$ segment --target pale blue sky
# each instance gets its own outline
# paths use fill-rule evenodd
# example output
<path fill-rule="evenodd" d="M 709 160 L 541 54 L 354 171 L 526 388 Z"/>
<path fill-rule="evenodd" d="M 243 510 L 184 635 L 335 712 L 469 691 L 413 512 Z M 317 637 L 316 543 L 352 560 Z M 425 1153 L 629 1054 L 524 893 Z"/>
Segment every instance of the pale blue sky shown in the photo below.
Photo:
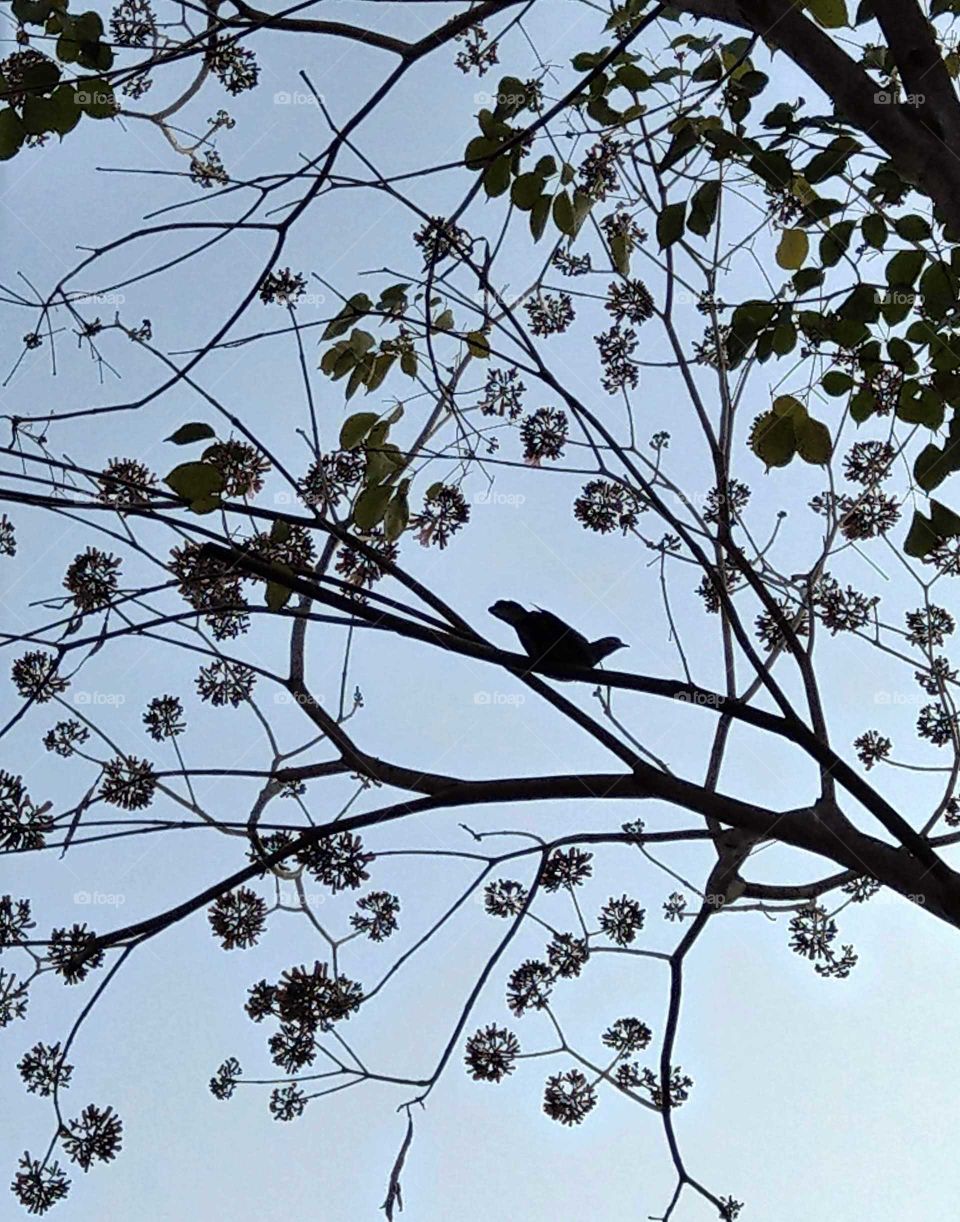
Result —
<path fill-rule="evenodd" d="M 946 1143 L 956 1117 L 957 1078 L 944 1054 L 959 1038 L 955 934 L 898 898 L 883 894 L 841 917 L 842 940 L 854 942 L 862 960 L 847 982 L 824 981 L 787 948 L 787 922 L 753 914 L 715 919 L 690 962 L 677 1058 L 697 1085 L 675 1120 L 690 1171 L 715 1191 L 746 1201 L 749 1222 L 951 1217 L 960 1181 Z M 113 1165 L 73 1174 L 73 1193 L 51 1216 L 72 1222 L 102 1219 L 374 1219 L 403 1133 L 403 1090 L 365 1087 L 311 1103 L 301 1120 L 281 1126 L 267 1112 L 268 1089 L 242 1088 L 228 1104 L 211 1097 L 206 1083 L 222 1059 L 235 1054 L 250 1077 L 272 1077 L 264 1026 L 252 1025 L 241 1010 L 249 984 L 324 954 L 302 921 L 279 913 L 257 949 L 222 953 L 199 914 L 137 951 L 103 999 L 70 1058 L 77 1067 L 63 1106 L 70 1117 L 91 1101 L 113 1104 L 125 1122 L 123 1151 Z M 662 1213 L 674 1182 L 658 1119 L 606 1090 L 585 1125 L 569 1131 L 541 1115 L 542 1079 L 568 1062 L 527 1061 L 498 1088 L 469 1081 L 457 1055 L 417 1122 L 403 1183 L 410 1222 L 581 1217 L 626 1222 Z M 401 561 L 501 645 L 511 637 L 484 609 L 501 595 L 539 603 L 566 616 L 591 637 L 616 632 L 632 645 L 617 662 L 640 673 L 679 676 L 649 555 L 635 541 L 588 536 L 567 516 L 581 479 L 500 468 L 497 505 L 474 502 L 471 525 L 443 554 L 406 540 Z M 350 671 L 367 704 L 351 726 L 363 748 L 398 762 L 468 776 L 611 767 L 610 759 L 505 674 L 372 633 Z M 93 173 L 93 167 L 183 168 L 153 129 L 130 120 L 125 131 L 85 122 L 59 147 L 23 153 L 0 170 L 0 215 L 6 284 L 21 271 L 43 289 L 65 272 L 77 246 L 103 243 L 159 205 L 200 193 L 179 178 Z M 242 843 L 193 830 L 5 864 L 0 891 L 34 896 L 39 933 L 84 919 L 100 931 L 165 908 L 242 865 Z M 238 177 L 285 169 L 326 142 L 324 124 L 304 106 L 271 103 L 274 92 L 298 92 L 297 70 L 307 69 L 337 120 L 348 117 L 393 60 L 355 45 L 267 35 L 259 45 L 262 87 L 235 101 L 210 84 L 191 113 L 198 120 L 226 105 L 239 123 L 220 143 L 225 165 Z M 210 710 L 191 695 L 195 661 L 141 640 L 102 651 L 78 681 L 125 750 L 176 766 L 141 730 L 140 712 L 153 694 L 183 693 L 191 729 L 182 741 L 188 763 L 261 768 L 268 758 L 257 725 L 245 710 Z M 373 1068 L 417 1077 L 429 1072 L 476 970 L 504 929 L 471 904 L 388 995 L 344 1027 Z M 383 172 L 455 159 L 475 130 L 473 97 L 498 79 L 461 76 L 448 48 L 411 74 L 360 137 Z M 320 274 L 349 295 L 366 269 L 416 270 L 410 214 L 382 198 L 345 191 L 319 203 L 302 221 L 280 263 Z M 213 331 L 257 271 L 267 246 L 243 235 L 185 270 L 124 290 L 124 322 L 150 317 L 161 350 L 187 349 Z M 205 361 L 200 380 L 302 471 L 307 453 L 292 431 L 306 422 L 293 342 L 283 336 Z M 51 380 L 48 347 L 32 354 L 0 397 L 0 413 L 19 414 L 132 400 L 158 378 L 157 366 L 120 336 L 104 343 L 124 377 L 98 384 L 95 367 L 61 335 L 58 376 Z M 641 815 L 652 828 L 693 827 L 693 818 L 656 804 L 568 804 L 438 814 L 367 838 L 370 847 L 472 848 L 455 824 L 464 817 L 475 828 L 608 829 Z M 61 1039 L 83 995 L 48 978 L 32 997 L 29 1018 L 0 1032 L 0 1164 L 10 1179 L 24 1146 L 38 1154 L 49 1141 L 50 1109 L 23 1092 L 14 1064 L 34 1042 Z M 597 955 L 582 980 L 558 987 L 559 1013 L 586 1053 L 600 1059 L 599 1035 L 616 1017 L 633 1013 L 661 1032 L 666 998 L 663 964 Z M 834 738 L 844 747 L 867 726 L 901 727 L 906 748 L 916 687 L 865 651 L 826 637 L 820 644 Z M 180 457 L 160 440 L 186 419 L 217 419 L 186 386 L 144 409 L 57 426 L 51 447 L 93 467 L 118 454 L 137 456 L 162 473 Z M 471 877 L 465 865 L 377 861 L 370 884 L 400 893 L 401 933 L 381 946 L 351 944 L 350 975 L 374 981 Z M 20 512 L 20 554 L 3 562 L 5 629 L 18 624 L 27 600 L 57 595 L 65 566 L 92 538 L 82 526 Z M 814 773 L 797 754 L 742 732 L 722 776 L 727 792 L 772 804 L 794 805 L 813 794 Z M 701 777 L 714 715 L 623 693 L 617 707 L 648 746 L 694 780 Z M 40 739 L 61 715 L 36 708 L 0 746 L 0 766 L 24 775 L 35 798 L 66 806 L 92 778 L 89 765 L 48 756 Z M 588 910 L 627 889 L 648 907 L 647 947 L 669 951 L 679 934 L 659 913 L 675 883 L 637 858 L 598 850 Z M 741 477 L 751 482 L 760 537 L 793 479 L 786 563 L 799 570 L 818 548 L 817 520 L 801 506 L 823 483 L 816 471 L 764 476 L 745 451 Z M 526 1051 L 553 1043 L 542 1015 L 511 1020 L 502 1001 L 507 971 L 543 950 L 543 932 L 531 928 L 502 960 L 467 1029 L 508 1019 Z M 536 9 L 530 31 L 544 59 L 560 64 L 597 41 L 590 9 L 561 3 Z M 661 429 L 689 433 L 689 408 L 671 376 L 648 372 L 636 400 L 641 440 Z M 691 592 L 700 577 L 678 581 L 676 611 L 704 685 L 719 683 L 713 628 Z M 339 683 L 342 631 L 314 631 L 307 670 L 316 691 L 331 699 Z M 183 247 L 179 238 L 122 252 L 81 285 L 93 292 Z M 396 32 L 414 37 L 439 5 L 344 5 Z M 830 871 L 822 863 L 768 848 L 751 877 L 798 882 Z M 545 347 L 578 385 L 595 378 L 595 350 L 586 334 Z M 198 792 L 221 817 L 245 817 L 251 784 L 198 782 Z M 907 816 L 929 807 L 932 789 L 905 773 L 878 778 Z M 332 446 L 344 414 L 341 389 L 313 376 L 326 444 Z M 463 172 L 417 185 L 415 199 L 442 213 L 466 187 Z M 261 621 L 236 651 L 280 667 L 284 641 Z M 264 686 L 259 694 L 290 746 L 303 739 L 301 719 Z M 506 251 L 515 290 L 528 284 L 537 266 L 523 241 Z M 4 360 L 10 362 L 32 317 L 6 307 Z M 704 849 L 672 850 L 671 865 L 694 881 L 704 876 Z M 517 38 L 499 68 L 523 77 L 535 68 L 528 48 Z M 326 818 L 349 787 L 312 787 L 313 817 Z M 684 454 L 672 468 L 692 491 L 707 486 L 698 457 Z M 464 222 L 476 233 L 501 221 L 502 204 L 477 205 Z M 257 304 L 236 330 L 241 336 L 284 317 Z M 783 370 L 767 366 L 755 376 L 757 412 Z M 917 605 L 889 562 L 889 605 Z M 686 1196 L 676 1222 L 713 1218 L 708 1204 Z M 345 928 L 352 901 L 327 899 L 320 911 Z M 763 286 L 744 260 L 736 287 L 742 297 Z M 647 360 L 664 355 L 652 322 L 642 335 Z M 542 915 L 572 929 L 571 916 L 550 896 Z M 122 897 L 121 905 L 77 903 L 80 893 Z M 680 322 L 694 336 L 704 323 L 691 304 Z M 224 215 L 210 202 L 185 215 L 207 220 Z M 377 409 L 407 387 L 388 381 Z M 788 77 L 777 96 L 811 91 Z M 855 557 L 843 579 L 867 581 Z M 147 530 L 162 556 L 172 539 Z M 478 692 L 524 700 L 477 703 Z M 305 306 L 304 320 L 330 311 Z"/>

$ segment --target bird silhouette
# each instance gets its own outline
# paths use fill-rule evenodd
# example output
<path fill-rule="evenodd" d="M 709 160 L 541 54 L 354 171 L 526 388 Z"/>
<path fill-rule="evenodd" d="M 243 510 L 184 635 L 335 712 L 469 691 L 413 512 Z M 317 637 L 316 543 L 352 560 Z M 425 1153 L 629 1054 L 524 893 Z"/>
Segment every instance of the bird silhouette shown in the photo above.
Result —
<path fill-rule="evenodd" d="M 628 646 L 617 637 L 607 637 L 591 642 L 557 616 L 540 608 L 530 611 L 513 600 L 499 600 L 489 607 L 489 613 L 511 625 L 516 632 L 523 649 L 536 665 L 584 667 L 592 669 L 613 652 Z"/>

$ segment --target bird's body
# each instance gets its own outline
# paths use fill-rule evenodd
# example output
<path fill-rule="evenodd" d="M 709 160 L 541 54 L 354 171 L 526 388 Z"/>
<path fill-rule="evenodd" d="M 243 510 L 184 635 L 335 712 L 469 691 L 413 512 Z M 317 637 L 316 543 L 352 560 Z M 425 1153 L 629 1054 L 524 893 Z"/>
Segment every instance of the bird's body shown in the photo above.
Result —
<path fill-rule="evenodd" d="M 513 626 L 524 650 L 534 663 L 543 666 L 568 666 L 592 669 L 611 653 L 626 646 L 617 637 L 608 637 L 592 642 L 551 612 L 538 608 L 530 612 L 520 604 L 511 600 L 499 600 L 489 608 L 489 613 Z"/>

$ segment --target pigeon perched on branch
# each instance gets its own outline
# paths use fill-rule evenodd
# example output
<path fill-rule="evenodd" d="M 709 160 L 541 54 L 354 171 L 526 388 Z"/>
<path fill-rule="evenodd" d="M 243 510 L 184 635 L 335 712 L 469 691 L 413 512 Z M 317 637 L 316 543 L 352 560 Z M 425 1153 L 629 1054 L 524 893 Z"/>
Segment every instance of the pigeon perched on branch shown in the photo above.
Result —
<path fill-rule="evenodd" d="M 617 650 L 628 646 L 616 637 L 607 637 L 591 642 L 555 615 L 539 608 L 530 612 L 514 600 L 499 600 L 489 608 L 489 613 L 509 624 L 515 629 L 523 649 L 535 664 L 543 666 L 567 666 L 593 669 L 605 658 Z"/>

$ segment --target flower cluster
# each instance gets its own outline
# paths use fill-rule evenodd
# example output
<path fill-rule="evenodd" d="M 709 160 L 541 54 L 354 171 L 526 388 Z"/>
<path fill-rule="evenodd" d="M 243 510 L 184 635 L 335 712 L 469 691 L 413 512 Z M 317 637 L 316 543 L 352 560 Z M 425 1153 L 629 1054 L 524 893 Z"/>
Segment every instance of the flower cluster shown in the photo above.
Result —
<path fill-rule="evenodd" d="M 16 540 L 14 524 L 10 520 L 5 513 L 0 515 L 0 555 L 14 556 L 16 553 Z"/>
<path fill-rule="evenodd" d="M 96 936 L 85 924 L 75 924 L 70 928 L 57 928 L 52 931 L 48 946 L 48 961 L 55 972 L 63 977 L 66 983 L 70 985 L 84 981 L 90 970 L 100 967 L 105 956 L 96 944 Z"/>
<path fill-rule="evenodd" d="M 937 647 L 942 646 L 946 637 L 955 631 L 955 620 L 946 609 L 936 605 L 931 604 L 906 614 L 907 640 L 910 644 L 923 648 Z"/>
<path fill-rule="evenodd" d="M 361 837 L 347 832 L 327 836 L 297 853 L 297 858 L 318 881 L 327 886 L 335 893 L 342 890 L 359 888 L 369 877 L 366 866 L 373 861 L 375 855 L 364 851 Z"/>
<path fill-rule="evenodd" d="M 553 1075 L 548 1078 L 545 1086 L 543 1102 L 543 1110 L 548 1117 L 568 1126 L 580 1124 L 589 1112 L 595 1107 L 597 1100 L 596 1090 L 580 1070 L 572 1069 L 566 1072 Z"/>
<path fill-rule="evenodd" d="M 484 26 L 478 22 L 459 32 L 454 36 L 454 40 L 463 45 L 456 55 L 454 62 L 456 67 L 466 75 L 473 69 L 477 69 L 477 75 L 482 77 L 490 68 L 498 62 L 498 41 L 488 42 L 489 36 Z"/>
<path fill-rule="evenodd" d="M 636 332 L 631 328 L 625 328 L 618 324 L 595 337 L 603 370 L 601 383 L 608 394 L 614 394 L 621 390 L 636 388 L 639 382 L 639 368 L 632 358 L 637 345 Z"/>
<path fill-rule="evenodd" d="M 68 1156 L 86 1172 L 96 1159 L 105 1162 L 112 1160 L 120 1150 L 122 1135 L 122 1123 L 110 1107 L 101 1109 L 91 1104 L 82 1111 L 81 1117 L 70 1121 L 61 1129 L 60 1139 Z"/>
<path fill-rule="evenodd" d="M 585 938 L 577 938 L 571 933 L 556 933 L 547 947 L 547 959 L 556 976 L 567 978 L 577 978 L 589 957 L 589 949 Z"/>
<path fill-rule="evenodd" d="M 143 47 L 155 37 L 157 31 L 156 18 L 149 0 L 123 0 L 113 9 L 110 20 L 110 30 L 113 41 L 125 47 Z"/>
<path fill-rule="evenodd" d="M 880 762 L 888 757 L 892 749 L 892 741 L 875 730 L 870 730 L 855 738 L 853 745 L 860 761 L 868 771 Z"/>
<path fill-rule="evenodd" d="M 602 932 L 619 946 L 626 946 L 634 941 L 638 932 L 644 927 L 645 911 L 637 901 L 624 894 L 620 899 L 611 898 L 600 912 L 599 921 Z"/>
<path fill-rule="evenodd" d="M 479 404 L 480 413 L 489 416 L 500 416 L 514 421 L 522 412 L 521 397 L 526 388 L 520 379 L 516 368 L 505 369 L 495 368 L 488 371 L 482 398 Z"/>
<path fill-rule="evenodd" d="M 624 144 L 605 135 L 588 150 L 578 169 L 579 185 L 594 201 L 604 201 L 609 194 L 617 190 L 619 183 L 618 165 L 621 157 L 627 149 Z"/>
<path fill-rule="evenodd" d="M 568 438 L 568 420 L 566 414 L 560 409 L 542 407 L 525 417 L 520 427 L 520 434 L 524 447 L 524 456 L 526 463 L 538 467 L 543 459 L 557 460 L 562 457 L 564 447 Z"/>
<path fill-rule="evenodd" d="M 878 597 L 869 597 L 849 585 L 843 590 L 835 579 L 828 575 L 824 575 L 813 591 L 812 598 L 813 604 L 824 625 L 833 636 L 842 631 L 858 631 L 868 624 L 871 611 L 878 601 Z"/>
<path fill-rule="evenodd" d="M 525 302 L 525 308 L 529 317 L 531 330 L 534 335 L 542 337 L 565 332 L 574 320 L 575 314 L 571 295 L 565 292 L 555 294 L 540 292 L 536 296 Z"/>
<path fill-rule="evenodd" d="M 19 1161 L 19 1168 L 11 1187 L 19 1203 L 31 1214 L 43 1214 L 68 1195 L 70 1182 L 58 1162 L 32 1159 L 27 1151 Z"/>
<path fill-rule="evenodd" d="M 47 813 L 49 802 L 40 807 L 35 806 L 26 791 L 21 777 L 0 770 L 0 852 L 13 852 L 38 849 L 44 846 L 46 837 L 53 829 L 53 818 Z"/>
<path fill-rule="evenodd" d="M 109 607 L 118 586 L 121 559 L 92 547 L 87 547 L 84 553 L 77 556 L 68 567 L 63 584 L 72 596 L 76 608 L 82 613 L 90 613 Z"/>
<path fill-rule="evenodd" d="M 17 1067 L 28 1093 L 35 1093 L 43 1097 L 51 1096 L 55 1089 L 68 1087 L 73 1067 L 64 1061 L 60 1043 L 49 1046 L 42 1043 L 37 1044 L 21 1058 Z"/>
<path fill-rule="evenodd" d="M 655 310 L 654 300 L 649 290 L 641 279 L 629 279 L 622 282 L 612 282 L 608 288 L 605 306 L 617 323 L 627 321 L 640 325 L 653 317 Z"/>
<path fill-rule="evenodd" d="M 484 891 L 484 901 L 485 911 L 490 915 L 503 918 L 518 916 L 527 900 L 527 891 L 520 883 L 513 880 L 498 879 L 488 884 Z"/>
<path fill-rule="evenodd" d="M 151 762 L 132 756 L 118 756 L 104 763 L 101 782 L 100 795 L 106 802 L 126 810 L 143 809 L 151 804 L 157 785 L 157 779 Z"/>
<path fill-rule="evenodd" d="M 555 978 L 554 974 L 548 965 L 538 960 L 527 960 L 513 971 L 508 979 L 507 990 L 507 1004 L 513 1014 L 519 1018 L 530 1009 L 542 1009 L 548 1004 Z"/>
<path fill-rule="evenodd" d="M 542 872 L 542 887 L 549 892 L 555 892 L 565 887 L 569 888 L 578 887 L 592 875 L 592 867 L 591 863 L 593 855 L 574 846 L 567 850 L 557 849 L 548 860 Z"/>
<path fill-rule="evenodd" d="M 223 949 L 228 951 L 238 947 L 242 949 L 255 945 L 266 926 L 267 906 L 265 901 L 250 888 L 241 887 L 216 899 L 208 911 L 208 918 L 214 935 L 220 939 Z"/>
<path fill-rule="evenodd" d="M 149 734 L 157 742 L 175 738 L 185 730 L 183 706 L 177 697 L 170 695 L 162 695 L 151 700 L 142 718 Z"/>
<path fill-rule="evenodd" d="M 394 895 L 385 891 L 373 891 L 357 900 L 357 912 L 351 915 L 350 922 L 354 929 L 365 934 L 374 942 L 381 942 L 398 929 L 397 915 L 400 909 L 400 900 Z"/>
<path fill-rule="evenodd" d="M 749 501 L 751 494 L 750 487 L 735 478 L 729 478 L 722 487 L 714 486 L 707 492 L 703 516 L 706 523 L 719 523 L 721 515 L 721 510 L 725 508 L 731 520 L 735 520 L 742 513 Z"/>
<path fill-rule="evenodd" d="M 574 504 L 574 517 L 587 529 L 604 535 L 620 528 L 625 535 L 636 527 L 640 515 L 646 508 L 631 489 L 622 484 L 603 479 L 594 479 L 584 485 Z"/>
<path fill-rule="evenodd" d="M 896 451 L 890 443 L 873 440 L 854 442 L 844 458 L 843 465 L 844 476 L 850 481 L 869 487 L 879 483 L 890 475 L 891 466 L 896 456 Z"/>
<path fill-rule="evenodd" d="M 237 707 L 251 696 L 256 677 L 255 672 L 245 665 L 231 662 L 225 659 L 218 659 L 206 667 L 201 667 L 195 680 L 200 698 L 216 707 L 228 705 Z"/>
<path fill-rule="evenodd" d="M 241 46 L 235 41 L 216 40 L 213 46 L 207 53 L 207 64 L 211 71 L 230 94 L 235 96 L 256 86 L 259 78 L 259 67 L 254 52 Z"/>
<path fill-rule="evenodd" d="M 499 1082 L 513 1071 L 520 1046 L 516 1035 L 508 1029 L 491 1024 L 484 1029 L 478 1029 L 466 1042 L 465 1063 L 470 1074 L 475 1081 Z"/>
<path fill-rule="evenodd" d="M 283 1087 L 277 1087 L 272 1091 L 270 1101 L 269 1110 L 277 1121 L 288 1122 L 301 1116 L 305 1109 L 307 1102 L 307 1097 L 295 1084 L 291 1083 Z"/>
<path fill-rule="evenodd" d="M 306 277 L 301 273 L 295 273 L 288 267 L 269 272 L 265 275 L 259 286 L 259 298 L 266 304 L 277 304 L 294 307 L 306 288 Z"/>
<path fill-rule="evenodd" d="M 58 661 L 56 657 L 41 650 L 31 650 L 15 660 L 11 668 L 11 677 L 21 696 L 37 703 L 46 703 L 67 689 L 68 682 L 57 673 Z"/>
<path fill-rule="evenodd" d="M 270 471 L 270 462 L 250 443 L 232 439 L 211 444 L 204 453 L 204 461 L 216 467 L 224 479 L 223 494 L 230 497 L 252 497 L 262 490 L 264 476 Z"/>
<path fill-rule="evenodd" d="M 300 494 L 306 504 L 318 508 L 322 513 L 326 512 L 356 487 L 363 477 L 366 464 L 366 456 L 362 449 L 348 451 L 336 451 L 323 455 L 309 467 L 299 485 Z"/>
<path fill-rule="evenodd" d="M 472 242 L 466 231 L 450 221 L 440 216 L 430 217 L 414 235 L 413 240 L 423 253 L 425 266 L 429 267 L 453 255 L 462 256 L 468 253 Z"/>
<path fill-rule="evenodd" d="M 424 546 L 437 545 L 441 550 L 446 547 L 450 537 L 458 531 L 469 521 L 470 510 L 460 489 L 454 485 L 438 484 L 429 489 L 421 513 L 413 518 L 412 524 L 419 532 L 419 542 Z"/>
<path fill-rule="evenodd" d="M 100 501 L 120 509 L 141 506 L 149 503 L 153 491 L 157 485 L 156 476 L 142 463 L 135 459 L 113 458 L 97 477 Z"/>
<path fill-rule="evenodd" d="M 22 940 L 27 931 L 35 927 L 35 923 L 31 918 L 31 908 L 29 899 L 13 900 L 12 895 L 2 895 L 0 899 L 0 950 L 13 946 Z"/>
<path fill-rule="evenodd" d="M 813 902 L 806 905 L 791 919 L 789 927 L 791 936 L 790 947 L 798 954 L 812 961 L 818 974 L 825 977 L 846 978 L 858 960 L 851 946 L 843 945 L 841 958 L 837 958 L 832 948 L 838 932 L 836 924 L 824 907 Z"/>
<path fill-rule="evenodd" d="M 357 593 L 365 587 L 371 587 L 386 575 L 387 569 L 379 563 L 377 557 L 381 557 L 388 563 L 392 564 L 397 558 L 398 548 L 396 543 L 385 539 L 381 527 L 373 531 L 359 536 L 360 540 L 376 554 L 372 557 L 348 544 L 341 547 L 338 553 L 335 567 L 337 572 L 351 585 L 355 587 Z"/>
<path fill-rule="evenodd" d="M 235 1091 L 238 1079 L 241 1073 L 241 1067 L 239 1061 L 231 1056 L 220 1065 L 215 1075 L 210 1079 L 209 1088 L 214 1097 L 222 1101 L 230 1098 Z"/>
<path fill-rule="evenodd" d="M 188 541 L 181 546 L 171 550 L 168 568 L 179 581 L 179 592 L 191 606 L 205 614 L 205 619 L 216 640 L 232 639 L 249 629 L 249 618 L 243 609 L 246 605 L 241 578 L 222 560 L 204 550 L 202 545 L 193 541 Z"/>

